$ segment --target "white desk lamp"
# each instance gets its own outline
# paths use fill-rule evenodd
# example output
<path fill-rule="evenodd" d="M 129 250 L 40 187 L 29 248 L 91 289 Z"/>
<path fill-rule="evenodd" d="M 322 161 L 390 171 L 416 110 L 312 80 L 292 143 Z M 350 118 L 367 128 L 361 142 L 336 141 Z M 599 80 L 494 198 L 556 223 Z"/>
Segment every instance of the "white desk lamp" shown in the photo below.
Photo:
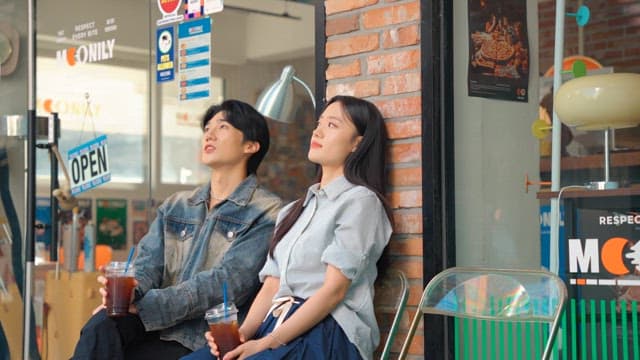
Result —
<path fill-rule="evenodd" d="M 559 88 L 554 98 L 554 109 L 559 119 L 568 126 L 581 130 L 604 130 L 604 163 L 605 177 L 604 181 L 598 181 L 590 183 L 598 189 L 614 189 L 619 187 L 618 181 L 610 181 L 609 174 L 610 162 L 609 129 L 616 129 L 633 127 L 640 124 L 640 74 L 630 73 L 610 74 L 585 76 L 568 81 Z"/>

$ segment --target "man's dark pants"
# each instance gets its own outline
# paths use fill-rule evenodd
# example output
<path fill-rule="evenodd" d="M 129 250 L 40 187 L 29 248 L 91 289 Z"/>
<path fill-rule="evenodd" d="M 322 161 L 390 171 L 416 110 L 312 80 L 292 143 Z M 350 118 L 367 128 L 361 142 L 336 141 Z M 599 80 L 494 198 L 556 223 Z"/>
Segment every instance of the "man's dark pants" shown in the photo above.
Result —
<path fill-rule="evenodd" d="M 76 360 L 83 359 L 110 359 L 169 359 L 173 360 L 190 353 L 189 349 L 174 341 L 166 341 L 159 339 L 159 331 L 146 332 L 139 316 L 130 314 L 120 317 L 108 317 L 104 309 L 92 317 L 83 328 L 72 359 Z"/>

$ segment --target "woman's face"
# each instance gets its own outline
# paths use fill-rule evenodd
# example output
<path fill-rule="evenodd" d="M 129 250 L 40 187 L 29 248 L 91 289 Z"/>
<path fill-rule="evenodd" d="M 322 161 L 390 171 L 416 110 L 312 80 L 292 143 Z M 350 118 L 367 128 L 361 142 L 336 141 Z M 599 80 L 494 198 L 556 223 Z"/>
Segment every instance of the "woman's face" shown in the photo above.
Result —
<path fill-rule="evenodd" d="M 318 120 L 316 129 L 314 129 L 310 143 L 308 155 L 309 160 L 324 167 L 343 167 L 348 155 L 355 150 L 362 137 L 358 135 L 356 127 L 347 116 L 341 103 L 335 102 L 326 108 Z"/>

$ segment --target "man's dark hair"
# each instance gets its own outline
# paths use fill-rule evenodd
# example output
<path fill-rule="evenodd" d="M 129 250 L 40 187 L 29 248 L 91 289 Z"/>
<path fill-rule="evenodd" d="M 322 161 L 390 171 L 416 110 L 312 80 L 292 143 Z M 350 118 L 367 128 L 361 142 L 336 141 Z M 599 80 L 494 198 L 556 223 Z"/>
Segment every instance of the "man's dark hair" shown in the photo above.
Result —
<path fill-rule="evenodd" d="M 260 145 L 259 150 L 248 159 L 247 166 L 247 174 L 255 174 L 261 162 L 269 149 L 270 141 L 268 126 L 265 117 L 258 112 L 254 107 L 244 102 L 237 100 L 226 100 L 220 104 L 210 106 L 202 117 L 201 126 L 203 130 L 209 121 L 219 112 L 225 112 L 225 120 L 235 128 L 243 132 L 243 141 L 257 141 Z"/>

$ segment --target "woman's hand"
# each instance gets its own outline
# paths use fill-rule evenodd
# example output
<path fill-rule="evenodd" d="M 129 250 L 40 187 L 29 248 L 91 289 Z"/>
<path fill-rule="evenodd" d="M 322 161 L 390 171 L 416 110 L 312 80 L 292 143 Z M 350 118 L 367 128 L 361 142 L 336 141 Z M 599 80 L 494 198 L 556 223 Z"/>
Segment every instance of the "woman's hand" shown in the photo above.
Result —
<path fill-rule="evenodd" d="M 265 350 L 269 349 L 270 338 L 268 336 L 257 340 L 251 340 L 243 343 L 237 347 L 233 350 L 229 352 L 224 356 L 223 360 L 230 360 L 235 359 L 242 360 L 252 355 Z"/>
<path fill-rule="evenodd" d="M 206 331 L 208 332 L 205 332 L 205 338 L 210 349 L 211 354 L 215 356 L 218 360 L 219 358 L 219 351 L 214 339 L 210 331 Z"/>
<path fill-rule="evenodd" d="M 210 349 L 211 354 L 215 356 L 219 359 L 219 351 L 217 345 L 213 336 L 209 330 L 205 334 L 205 338 Z M 240 328 L 239 332 L 239 336 L 241 344 L 246 342 L 246 338 L 241 329 Z"/>

